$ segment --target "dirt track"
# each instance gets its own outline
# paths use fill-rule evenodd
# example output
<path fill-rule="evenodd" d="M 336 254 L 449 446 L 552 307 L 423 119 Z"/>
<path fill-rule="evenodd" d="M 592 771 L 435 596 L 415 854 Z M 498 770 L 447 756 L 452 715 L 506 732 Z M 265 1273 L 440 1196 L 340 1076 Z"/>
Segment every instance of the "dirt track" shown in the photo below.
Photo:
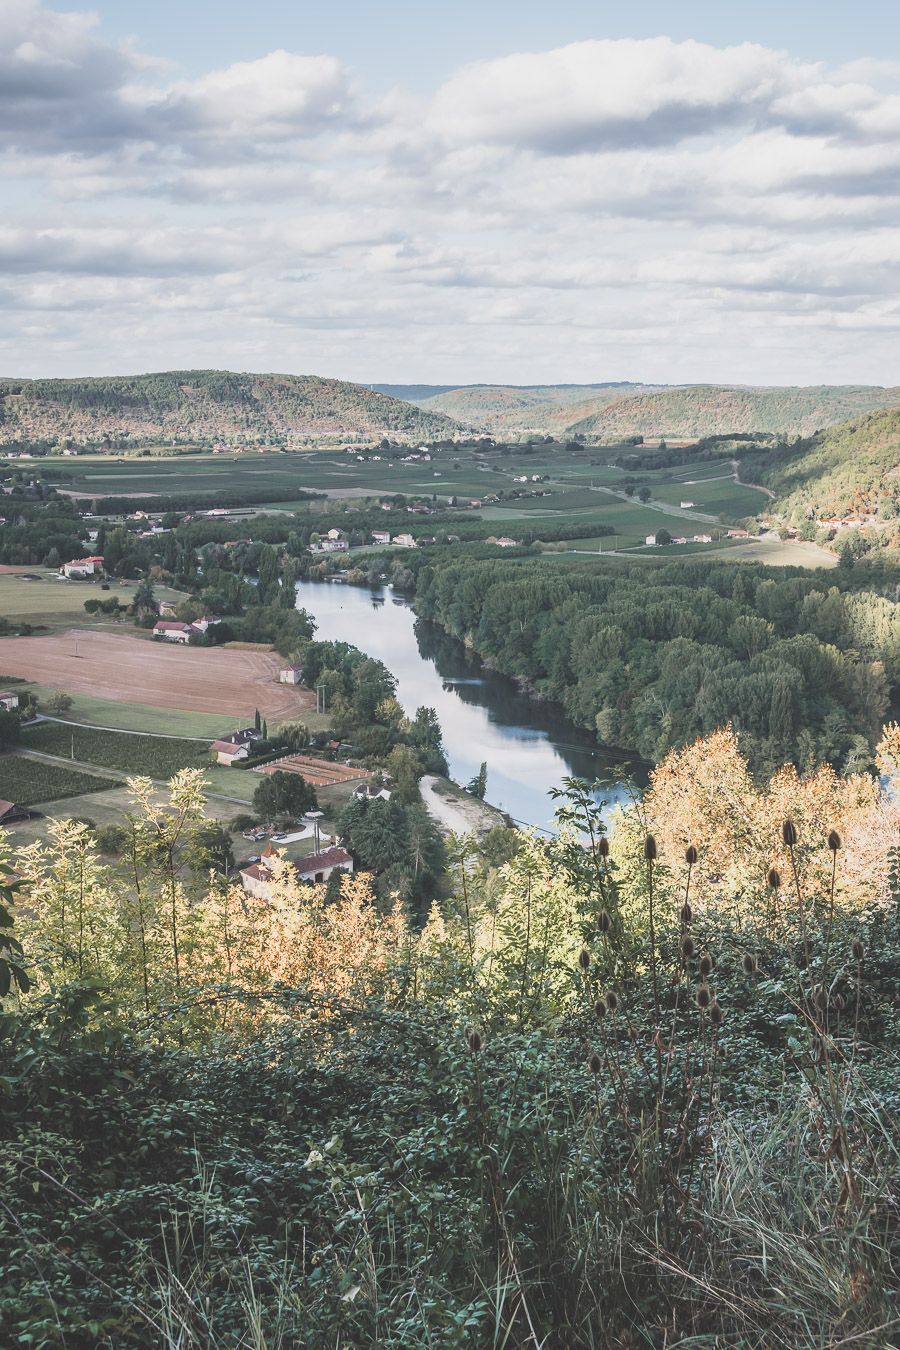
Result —
<path fill-rule="evenodd" d="M 282 661 L 278 654 L 180 646 L 128 635 L 87 630 L 72 629 L 45 637 L 0 638 L 0 668 L 5 674 L 18 676 L 69 692 L 127 702 L 199 712 L 223 713 L 238 719 L 251 715 L 256 707 L 266 719 L 287 718 L 314 704 L 311 692 L 277 682 Z"/>

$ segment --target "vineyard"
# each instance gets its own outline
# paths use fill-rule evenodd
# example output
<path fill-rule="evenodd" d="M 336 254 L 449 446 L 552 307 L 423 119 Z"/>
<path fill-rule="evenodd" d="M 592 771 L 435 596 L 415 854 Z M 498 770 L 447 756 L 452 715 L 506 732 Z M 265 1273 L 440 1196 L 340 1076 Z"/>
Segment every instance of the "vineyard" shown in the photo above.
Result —
<path fill-rule="evenodd" d="M 26 748 L 97 765 L 131 775 L 145 775 L 156 779 L 169 778 L 181 769 L 206 767 L 209 761 L 209 746 L 207 741 L 173 738 L 78 726 L 67 723 L 45 721 L 24 731 L 23 738 Z"/>
<path fill-rule="evenodd" d="M 13 754 L 0 755 L 0 796 L 23 807 L 101 791 L 118 786 L 117 780 Z"/>

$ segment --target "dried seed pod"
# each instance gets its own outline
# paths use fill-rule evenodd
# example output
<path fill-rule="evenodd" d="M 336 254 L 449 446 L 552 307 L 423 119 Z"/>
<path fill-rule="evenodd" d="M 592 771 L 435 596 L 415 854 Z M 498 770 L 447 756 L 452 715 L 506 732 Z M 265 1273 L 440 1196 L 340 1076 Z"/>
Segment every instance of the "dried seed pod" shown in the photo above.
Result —
<path fill-rule="evenodd" d="M 469 1031 L 467 1039 L 469 1048 L 473 1054 L 477 1054 L 482 1049 L 482 1039 L 480 1034 L 477 1030 L 473 1029 Z"/>
<path fill-rule="evenodd" d="M 718 1001 L 714 1000 L 709 1010 L 710 1020 L 715 1027 L 719 1027 L 722 1023 L 724 1019 L 724 1013 Z"/>
<path fill-rule="evenodd" d="M 597 852 L 601 857 L 606 858 L 609 856 L 610 848 L 608 837 L 601 836 L 597 843 Z"/>
<path fill-rule="evenodd" d="M 854 959 L 859 963 L 863 960 L 865 953 L 864 945 L 860 939 L 855 939 L 851 946 L 851 952 Z"/>
<path fill-rule="evenodd" d="M 745 973 L 749 976 L 756 974 L 758 967 L 756 959 L 752 954 L 746 953 L 742 959 L 742 967 Z"/>
<path fill-rule="evenodd" d="M 695 945 L 693 940 L 690 936 L 686 936 L 681 943 L 681 952 L 682 956 L 685 960 L 689 960 L 693 956 L 695 949 Z"/>
<path fill-rule="evenodd" d="M 701 975 L 705 978 L 711 974 L 714 966 L 713 958 L 708 953 L 704 953 L 701 957 L 699 963 L 699 970 Z"/>
<path fill-rule="evenodd" d="M 711 991 L 708 985 L 703 984 L 698 987 L 696 994 L 696 1002 L 698 1007 L 702 1009 L 708 1008 L 712 1001 L 712 996 Z"/>
<path fill-rule="evenodd" d="M 578 959 L 578 963 L 582 970 L 586 971 L 589 968 L 591 959 L 590 954 L 587 948 L 583 947 L 579 953 Z"/>
<path fill-rule="evenodd" d="M 647 861 L 654 861 L 657 857 L 657 846 L 655 838 L 652 834 L 648 834 L 645 839 L 644 846 L 644 856 Z"/>
<path fill-rule="evenodd" d="M 607 1007 L 606 1003 L 602 998 L 598 998 L 594 1004 L 594 1011 L 596 1016 L 601 1019 L 605 1017 L 607 1012 Z"/>
<path fill-rule="evenodd" d="M 693 845 L 689 845 L 685 851 L 685 860 L 688 866 L 692 867 L 698 862 L 698 849 Z"/>
<path fill-rule="evenodd" d="M 796 845 L 798 841 L 798 835 L 796 827 L 793 821 L 788 818 L 783 821 L 781 831 L 784 844 L 788 847 L 792 847 Z"/>
<path fill-rule="evenodd" d="M 842 846 L 842 840 L 840 834 L 835 830 L 831 830 L 828 835 L 827 839 L 828 847 L 831 851 L 836 853 Z"/>
<path fill-rule="evenodd" d="M 781 878 L 780 874 L 776 868 L 773 867 L 769 869 L 767 876 L 767 883 L 772 890 L 777 890 L 781 884 Z"/>
<path fill-rule="evenodd" d="M 687 925 L 692 921 L 693 913 L 692 909 L 689 903 L 685 902 L 681 908 L 680 913 L 680 920 L 683 925 Z"/>
<path fill-rule="evenodd" d="M 827 994 L 824 988 L 818 986 L 815 990 L 813 996 L 814 1005 L 821 1010 L 825 1008 L 827 1004 Z"/>
<path fill-rule="evenodd" d="M 614 990 L 609 990 L 606 995 L 606 1005 L 609 1012 L 614 1013 L 618 1006 L 618 996 Z"/>
<path fill-rule="evenodd" d="M 846 998 L 840 993 L 834 996 L 833 1005 L 838 1014 L 846 1009 Z"/>
<path fill-rule="evenodd" d="M 610 930 L 612 925 L 611 917 L 607 911 L 603 910 L 599 915 L 598 924 L 601 933 L 607 934 Z"/>
<path fill-rule="evenodd" d="M 598 1074 L 601 1070 L 602 1066 L 602 1062 L 599 1055 L 595 1052 L 592 1052 L 588 1060 L 588 1065 L 589 1069 L 592 1074 Z"/>

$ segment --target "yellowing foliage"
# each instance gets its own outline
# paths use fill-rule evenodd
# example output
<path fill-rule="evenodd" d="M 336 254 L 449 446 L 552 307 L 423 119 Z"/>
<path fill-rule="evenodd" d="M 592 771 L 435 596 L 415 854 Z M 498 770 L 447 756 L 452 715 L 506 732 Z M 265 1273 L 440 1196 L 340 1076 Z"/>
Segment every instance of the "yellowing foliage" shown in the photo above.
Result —
<path fill-rule="evenodd" d="M 843 905 L 858 906 L 887 901 L 892 853 L 900 838 L 900 806 L 882 796 L 876 781 L 865 775 L 840 776 L 827 764 L 801 776 L 792 765 L 779 769 L 764 788 L 754 784 L 732 728 L 728 726 L 668 755 L 654 772 L 643 804 L 649 828 L 656 836 L 662 860 L 678 873 L 684 870 L 684 848 L 693 843 L 699 851 L 695 895 L 706 906 L 738 907 L 762 904 L 767 870 L 773 866 L 787 877 L 791 875 L 791 859 L 782 841 L 781 824 L 788 818 L 795 823 L 800 841 L 794 853 L 805 889 L 814 897 L 829 892 L 833 857 L 826 840 L 831 829 L 842 838 L 836 877 L 836 896 Z M 879 752 L 881 760 L 900 751 L 900 733 L 889 728 Z"/>

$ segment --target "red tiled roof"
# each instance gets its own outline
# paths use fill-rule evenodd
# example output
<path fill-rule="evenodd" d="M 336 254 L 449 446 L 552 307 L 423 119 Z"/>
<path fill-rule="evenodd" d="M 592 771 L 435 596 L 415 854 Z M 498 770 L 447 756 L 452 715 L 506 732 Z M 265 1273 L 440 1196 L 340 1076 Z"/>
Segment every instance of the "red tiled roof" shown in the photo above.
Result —
<path fill-rule="evenodd" d="M 320 853 L 311 855 L 295 861 L 294 867 L 301 876 L 321 870 L 328 867 L 343 866 L 352 862 L 350 854 L 342 848 L 333 846 Z"/>

